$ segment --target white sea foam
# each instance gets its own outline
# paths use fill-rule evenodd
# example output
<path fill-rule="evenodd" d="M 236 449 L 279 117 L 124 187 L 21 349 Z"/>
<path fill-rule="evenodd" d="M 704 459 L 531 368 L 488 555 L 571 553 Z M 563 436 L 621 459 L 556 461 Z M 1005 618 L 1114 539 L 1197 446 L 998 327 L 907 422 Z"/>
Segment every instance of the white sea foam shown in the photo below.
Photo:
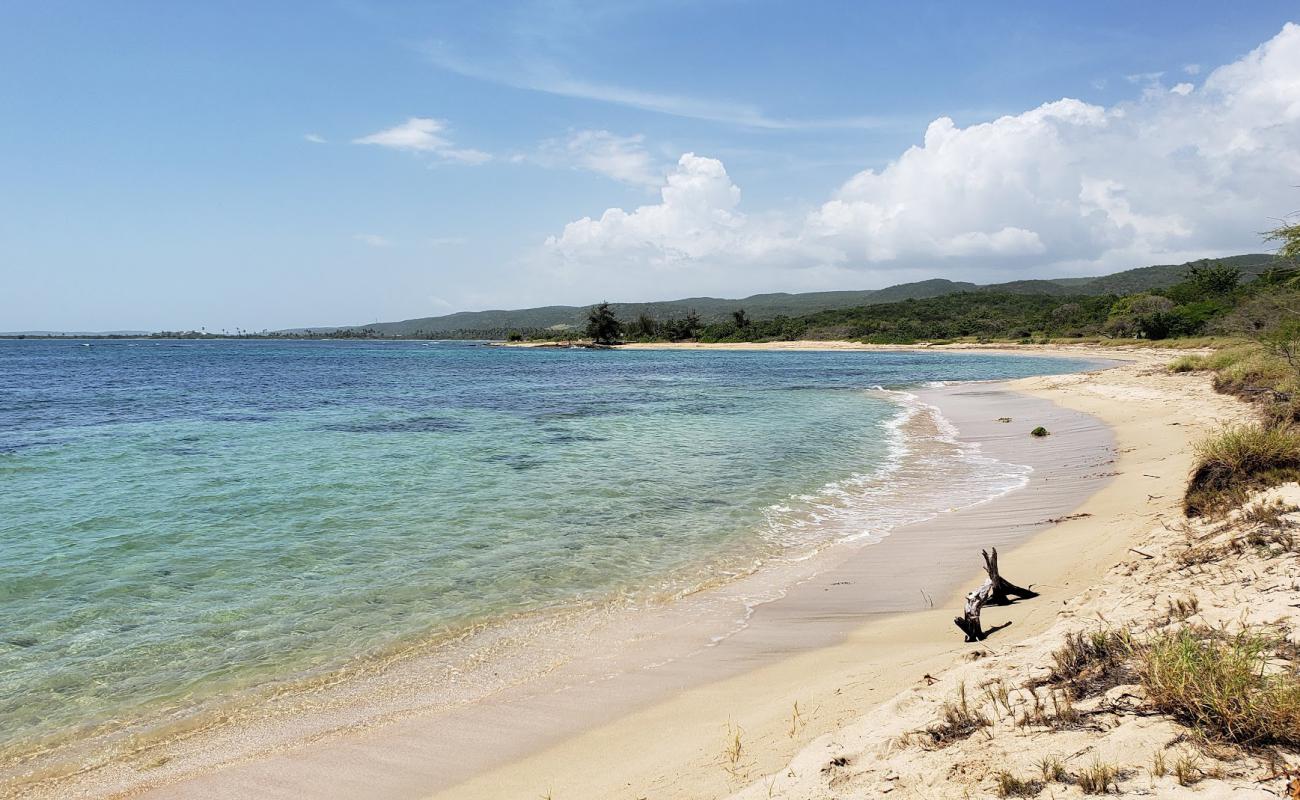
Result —
<path fill-rule="evenodd" d="M 766 538 L 782 549 L 784 559 L 804 560 L 834 542 L 877 542 L 899 527 L 930 519 L 941 514 L 987 502 L 1026 485 L 1033 468 L 996 459 L 982 453 L 979 443 L 962 441 L 955 426 L 933 405 L 908 392 L 877 387 L 871 391 L 898 404 L 900 409 L 883 424 L 886 440 L 886 456 L 875 468 L 825 485 L 815 492 L 796 496 L 766 509 Z"/>

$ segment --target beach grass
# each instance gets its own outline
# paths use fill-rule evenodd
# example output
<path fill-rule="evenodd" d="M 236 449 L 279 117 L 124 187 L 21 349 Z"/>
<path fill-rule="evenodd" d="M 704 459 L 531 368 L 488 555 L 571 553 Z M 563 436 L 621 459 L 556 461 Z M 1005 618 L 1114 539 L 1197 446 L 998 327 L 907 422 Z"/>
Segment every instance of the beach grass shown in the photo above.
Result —
<path fill-rule="evenodd" d="M 1270 487 L 1300 479 L 1300 428 L 1290 424 L 1272 424 L 1264 423 L 1230 425 L 1196 444 L 1194 468 L 1184 496 L 1184 511 L 1189 516 L 1220 513 L 1243 504 L 1251 491 Z"/>
<path fill-rule="evenodd" d="M 1097 795 L 1107 794 L 1113 789 L 1118 792 L 1117 782 L 1120 775 L 1120 771 L 1117 766 L 1096 759 L 1075 776 L 1077 783 L 1084 794 Z"/>
<path fill-rule="evenodd" d="M 1183 721 L 1209 738 L 1246 746 L 1273 744 L 1300 746 L 1300 677 L 1293 668 L 1281 669 L 1274 664 L 1279 638 L 1260 632 L 1243 632 L 1229 638 L 1190 627 L 1160 637 L 1141 649 L 1138 670 L 1151 703 L 1158 710 Z"/>
<path fill-rule="evenodd" d="M 998 796 L 1003 798 L 1012 797 L 1033 797 L 1041 791 L 1044 785 L 1042 781 L 1035 779 L 1023 779 L 1007 771 L 1001 771 L 995 777 L 997 792 Z"/>

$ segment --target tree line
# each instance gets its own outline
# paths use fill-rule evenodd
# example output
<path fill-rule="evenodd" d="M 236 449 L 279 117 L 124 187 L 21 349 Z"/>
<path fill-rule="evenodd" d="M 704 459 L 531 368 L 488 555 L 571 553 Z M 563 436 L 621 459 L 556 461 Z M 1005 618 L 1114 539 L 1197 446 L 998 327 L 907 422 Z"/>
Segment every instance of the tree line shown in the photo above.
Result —
<path fill-rule="evenodd" d="M 1252 335 L 1270 326 L 1285 314 L 1284 308 L 1300 308 L 1300 272 L 1281 257 L 1277 266 L 1244 284 L 1239 269 L 1208 260 L 1190 265 L 1181 282 L 1166 288 L 1129 294 L 1107 296 L 1026 294 L 975 290 L 929 298 L 823 311 L 801 316 L 754 320 L 740 307 L 727 320 L 705 324 L 693 312 L 682 318 L 657 320 L 644 312 L 631 320 L 619 320 L 607 302 L 591 307 L 585 330 L 516 334 L 514 338 L 571 339 L 580 334 L 597 343 L 672 341 L 728 342 L 809 339 L 843 339 L 885 344 L 961 339 L 1004 340 L 1099 337 L 1155 340 L 1215 333 Z"/>

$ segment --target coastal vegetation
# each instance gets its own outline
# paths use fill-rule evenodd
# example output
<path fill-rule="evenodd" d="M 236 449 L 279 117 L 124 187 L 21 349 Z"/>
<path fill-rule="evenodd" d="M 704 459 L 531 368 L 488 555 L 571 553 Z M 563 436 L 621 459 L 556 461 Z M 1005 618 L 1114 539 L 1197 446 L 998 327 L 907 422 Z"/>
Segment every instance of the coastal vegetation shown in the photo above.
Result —
<path fill-rule="evenodd" d="M 1242 505 L 1253 491 L 1300 479 L 1300 271 L 1291 266 L 1300 250 L 1300 225 L 1282 226 L 1266 235 L 1269 240 L 1280 242 L 1279 259 L 1283 265 L 1262 273 L 1227 316 L 1243 335 L 1242 343 L 1206 354 L 1180 357 L 1168 367 L 1174 372 L 1206 371 L 1212 373 L 1215 390 L 1243 398 L 1257 407 L 1257 421 L 1227 427 L 1197 443 L 1195 464 L 1184 498 L 1184 511 L 1190 516 L 1219 513 Z"/>
<path fill-rule="evenodd" d="M 757 323 L 783 318 L 793 320 L 828 311 L 935 298 L 958 293 L 1058 297 L 1117 297 L 1165 289 L 1183 280 L 1191 263 L 1148 266 L 1095 277 L 1033 279 L 983 285 L 937 278 L 894 285 L 880 289 L 758 294 L 738 299 L 697 297 L 666 301 L 609 303 L 611 312 L 629 326 L 642 316 L 660 322 L 696 317 L 696 328 L 733 323 L 735 328 L 746 328 L 734 315 L 743 308 L 746 320 Z M 590 307 L 557 305 L 512 310 L 475 311 L 358 326 L 340 326 L 344 329 L 370 328 L 376 338 L 503 339 L 513 330 L 533 338 L 582 336 Z M 1245 283 L 1272 265 L 1273 255 L 1254 253 L 1216 259 L 1218 264 L 1239 270 Z M 312 337 L 337 328 L 312 328 L 284 332 Z M 625 334 L 631 339 L 654 335 L 647 330 Z"/>
<path fill-rule="evenodd" d="M 1204 260 L 1187 266 L 1181 280 L 1167 287 L 1121 295 L 1050 294 L 979 290 L 822 311 L 799 316 L 778 315 L 769 319 L 755 319 L 741 306 L 726 319 L 702 325 L 697 314 L 659 320 L 643 312 L 630 322 L 616 322 L 623 339 L 642 342 L 696 340 L 703 343 L 808 340 L 848 340 L 877 344 L 947 343 L 962 340 L 1023 342 L 1122 340 L 1159 341 L 1207 335 L 1246 338 L 1273 331 L 1289 302 L 1299 297 L 1300 271 L 1274 266 L 1254 277 L 1227 263 Z M 573 339 L 572 330 L 550 330 L 529 332 L 528 338 L 541 341 Z M 1289 350 L 1292 363 L 1300 363 L 1300 347 Z M 1293 330 L 1286 341 L 1300 340 Z"/>

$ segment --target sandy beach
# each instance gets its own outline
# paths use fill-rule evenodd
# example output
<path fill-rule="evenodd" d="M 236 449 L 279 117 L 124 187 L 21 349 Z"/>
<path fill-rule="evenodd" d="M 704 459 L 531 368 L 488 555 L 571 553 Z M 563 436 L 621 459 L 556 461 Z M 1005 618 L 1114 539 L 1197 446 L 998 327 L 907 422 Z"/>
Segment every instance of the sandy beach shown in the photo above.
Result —
<path fill-rule="evenodd" d="M 882 705 L 963 665 L 972 650 L 1004 652 L 1047 632 L 1063 609 L 1099 584 L 1159 518 L 1174 519 L 1190 459 L 1190 442 L 1225 421 L 1246 416 L 1241 404 L 1213 393 L 1204 377 L 1167 375 L 1163 368 L 1174 352 L 1037 347 L 1034 352 L 1125 360 L 1120 366 L 1088 373 L 926 390 L 920 399 L 941 409 L 964 443 L 978 443 L 984 454 L 1035 467 L 1026 486 L 994 500 L 901 528 L 879 543 L 838 546 L 774 575 L 768 571 L 650 609 L 612 609 L 559 621 L 511 652 L 529 654 L 527 660 L 490 665 L 519 671 L 520 681 L 462 703 L 446 703 L 443 662 L 417 653 L 363 678 L 304 697 L 277 699 L 255 713 L 132 754 L 68 779 L 22 787 L 30 796 L 576 798 L 723 798 L 771 775 Z M 997 545 L 1008 577 L 1042 592 L 1033 601 L 988 611 L 985 624 L 1013 623 L 977 648 L 964 643 L 951 621 L 963 594 L 980 581 L 979 549 Z M 1053 433 L 1040 441 L 1027 436 L 1039 424 Z M 790 587 L 767 597 L 773 585 Z"/>
<path fill-rule="evenodd" d="M 1168 376 L 1162 368 L 1173 355 L 1163 351 L 1130 351 L 1123 366 L 1097 373 L 1016 381 L 1010 388 L 1104 420 L 1116 438 L 1115 477 L 1070 513 L 1076 517 L 1056 524 L 1023 544 L 1003 551 L 1006 573 L 1043 591 L 1041 598 L 997 612 L 994 622 L 1015 621 L 980 647 L 963 645 L 951 621 L 964 589 L 952 593 L 935 608 L 873 620 L 851 632 L 843 642 L 692 691 L 441 794 L 440 798 L 514 797 L 553 786 L 556 797 L 723 797 L 760 776 L 780 775 L 790 752 L 811 741 L 820 767 L 826 744 L 856 718 L 963 663 L 972 650 L 1002 652 L 1051 628 L 1064 605 L 1087 592 L 1146 535 L 1155 520 L 1180 518 L 1178 503 L 1190 464 L 1190 442 L 1227 421 L 1245 418 L 1247 409 L 1236 401 L 1214 394 L 1204 377 Z M 821 773 L 803 771 L 800 797 L 827 797 Z M 943 779 L 930 780 L 931 796 L 962 796 L 969 788 L 956 781 L 943 792 Z M 1038 347 L 1038 351 L 1116 355 L 1109 350 Z M 744 750 L 734 764 L 727 752 L 739 729 Z M 768 781 L 760 780 L 746 796 L 766 797 Z M 969 588 L 979 582 L 974 561 L 966 570 Z M 891 726 L 891 736 L 907 729 L 905 724 Z"/>

